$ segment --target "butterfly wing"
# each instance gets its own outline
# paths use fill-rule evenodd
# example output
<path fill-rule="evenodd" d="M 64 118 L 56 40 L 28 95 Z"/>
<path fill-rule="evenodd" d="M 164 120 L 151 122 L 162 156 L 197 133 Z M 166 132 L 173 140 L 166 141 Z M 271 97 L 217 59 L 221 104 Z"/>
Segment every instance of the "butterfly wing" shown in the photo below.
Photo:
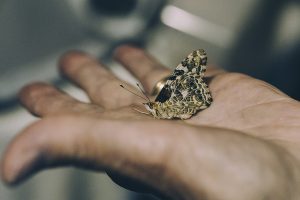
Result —
<path fill-rule="evenodd" d="M 206 52 L 202 49 L 194 51 L 185 58 L 175 69 L 170 78 L 172 78 L 172 76 L 178 76 L 189 73 L 197 75 L 201 77 L 203 77 L 206 70 L 207 58 Z"/>
<path fill-rule="evenodd" d="M 200 109 L 204 109 L 210 105 L 212 100 L 208 87 L 203 80 L 204 73 L 206 69 L 207 58 L 206 54 L 204 50 L 196 50 L 190 54 L 175 68 L 174 72 L 170 75 L 161 91 L 159 93 L 154 102 L 160 102 L 164 109 L 169 113 L 171 108 L 174 116 L 175 117 L 183 118 L 181 116 L 188 114 L 192 115 Z"/>
<path fill-rule="evenodd" d="M 194 51 L 190 54 L 183 60 L 181 62 L 175 69 L 171 75 L 170 75 L 161 91 L 159 93 L 155 100 L 162 103 L 166 101 L 171 97 L 172 93 L 176 91 L 177 86 L 181 81 L 187 77 L 191 76 L 192 77 L 203 77 L 206 70 L 207 57 L 206 53 L 203 49 L 199 49 Z"/>

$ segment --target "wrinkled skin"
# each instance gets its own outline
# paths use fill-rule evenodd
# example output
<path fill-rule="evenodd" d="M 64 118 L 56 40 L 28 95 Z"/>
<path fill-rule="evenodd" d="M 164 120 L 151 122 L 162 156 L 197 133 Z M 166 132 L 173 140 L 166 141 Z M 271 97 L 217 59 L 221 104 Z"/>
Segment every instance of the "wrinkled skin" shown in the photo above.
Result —
<path fill-rule="evenodd" d="M 70 165 L 101 172 L 106 172 L 118 183 L 124 187 L 139 191 L 148 192 L 166 199 L 200 200 L 257 200 L 261 199 L 282 200 L 293 200 L 300 199 L 300 169 L 299 165 L 300 155 L 300 106 L 298 101 L 292 99 L 267 83 L 242 74 L 225 72 L 209 66 L 206 74 L 214 101 L 210 107 L 188 120 L 157 120 L 152 117 L 132 110 L 132 105 L 139 106 L 144 101 L 119 87 L 122 82 L 112 74 L 95 59 L 81 52 L 70 52 L 61 57 L 60 66 L 61 73 L 82 88 L 89 96 L 91 103 L 83 103 L 45 83 L 34 83 L 23 88 L 20 94 L 20 99 L 25 108 L 42 119 L 24 129 L 8 146 L 2 160 L 2 180 L 9 184 L 16 184 L 41 170 L 53 167 Z M 124 46 L 117 48 L 115 58 L 140 80 L 148 95 L 156 82 L 170 73 L 170 70 L 162 66 L 142 50 L 134 47 Z M 129 86 L 132 90 L 136 90 L 134 86 Z"/>

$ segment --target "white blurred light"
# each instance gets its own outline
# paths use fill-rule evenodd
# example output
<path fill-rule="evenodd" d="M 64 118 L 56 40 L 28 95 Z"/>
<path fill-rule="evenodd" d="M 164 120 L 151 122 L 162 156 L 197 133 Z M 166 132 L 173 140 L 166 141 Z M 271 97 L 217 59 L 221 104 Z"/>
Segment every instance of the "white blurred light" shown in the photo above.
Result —
<path fill-rule="evenodd" d="M 220 47 L 227 48 L 230 43 L 233 37 L 232 32 L 220 26 L 210 22 L 198 16 L 192 14 L 184 10 L 172 5 L 167 5 L 163 10 L 161 16 L 161 20 L 165 25 L 195 37 L 199 39 L 204 40 L 213 44 Z"/>

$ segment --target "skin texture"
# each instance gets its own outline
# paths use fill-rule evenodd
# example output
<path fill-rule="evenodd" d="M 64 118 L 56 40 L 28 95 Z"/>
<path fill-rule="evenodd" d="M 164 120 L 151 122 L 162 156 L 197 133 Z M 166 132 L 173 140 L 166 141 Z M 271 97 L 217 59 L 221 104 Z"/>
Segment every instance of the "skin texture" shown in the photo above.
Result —
<path fill-rule="evenodd" d="M 19 183 L 39 171 L 49 168 L 69 165 L 108 173 L 112 179 L 124 187 L 143 192 L 148 192 L 166 199 L 194 200 L 198 199 L 205 200 L 293 200 L 300 199 L 300 160 L 300 104 L 269 84 L 242 74 L 225 72 L 209 65 L 206 76 L 214 100 L 211 106 L 188 120 L 157 120 L 152 117 L 132 110 L 132 105 L 139 106 L 144 101 L 119 87 L 125 82 L 119 80 L 95 59 L 81 52 L 70 52 L 62 56 L 59 66 L 62 74 L 83 89 L 89 96 L 91 103 L 83 103 L 45 83 L 34 83 L 23 88 L 20 93 L 20 100 L 27 110 L 42 119 L 30 125 L 11 141 L 2 158 L 1 166 L 2 178 L 4 182 L 11 185 Z M 131 46 L 121 46 L 116 50 L 115 58 L 138 79 L 149 94 L 157 81 L 170 74 L 170 70 L 164 67 L 142 50 Z M 132 91 L 137 89 L 132 86 L 128 86 Z"/>

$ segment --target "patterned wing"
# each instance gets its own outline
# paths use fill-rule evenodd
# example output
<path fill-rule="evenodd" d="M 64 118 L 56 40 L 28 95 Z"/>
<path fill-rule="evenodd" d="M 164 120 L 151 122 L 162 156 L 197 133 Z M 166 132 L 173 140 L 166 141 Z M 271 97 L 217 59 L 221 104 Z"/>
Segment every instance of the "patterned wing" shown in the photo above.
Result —
<path fill-rule="evenodd" d="M 194 51 L 190 54 L 176 67 L 174 71 L 169 77 L 164 86 L 156 98 L 155 102 L 163 103 L 167 101 L 172 97 L 176 97 L 176 95 L 182 94 L 182 96 L 186 96 L 185 94 L 191 90 L 187 90 L 186 85 L 184 85 L 188 83 L 183 83 L 183 79 L 184 80 L 188 81 L 189 86 L 190 85 L 194 84 L 195 86 L 205 88 L 203 90 L 208 90 L 207 86 L 198 86 L 199 82 L 203 82 L 201 78 L 203 77 L 206 69 L 207 57 L 206 53 L 203 49 L 199 49 Z"/>
<path fill-rule="evenodd" d="M 207 107 L 211 104 L 212 100 L 209 89 L 207 85 L 203 80 L 202 78 L 190 73 L 187 74 L 182 76 L 180 80 L 174 87 L 174 92 L 169 99 L 169 101 L 173 103 L 179 105 L 183 105 L 181 106 L 191 108 L 195 109 L 195 112 L 200 109 L 203 109 Z"/>
<path fill-rule="evenodd" d="M 170 78 L 173 76 L 177 76 L 189 73 L 197 75 L 201 77 L 203 77 L 206 70 L 207 58 L 206 52 L 202 49 L 200 49 L 194 51 L 185 58 L 175 69 L 173 73 Z"/>

